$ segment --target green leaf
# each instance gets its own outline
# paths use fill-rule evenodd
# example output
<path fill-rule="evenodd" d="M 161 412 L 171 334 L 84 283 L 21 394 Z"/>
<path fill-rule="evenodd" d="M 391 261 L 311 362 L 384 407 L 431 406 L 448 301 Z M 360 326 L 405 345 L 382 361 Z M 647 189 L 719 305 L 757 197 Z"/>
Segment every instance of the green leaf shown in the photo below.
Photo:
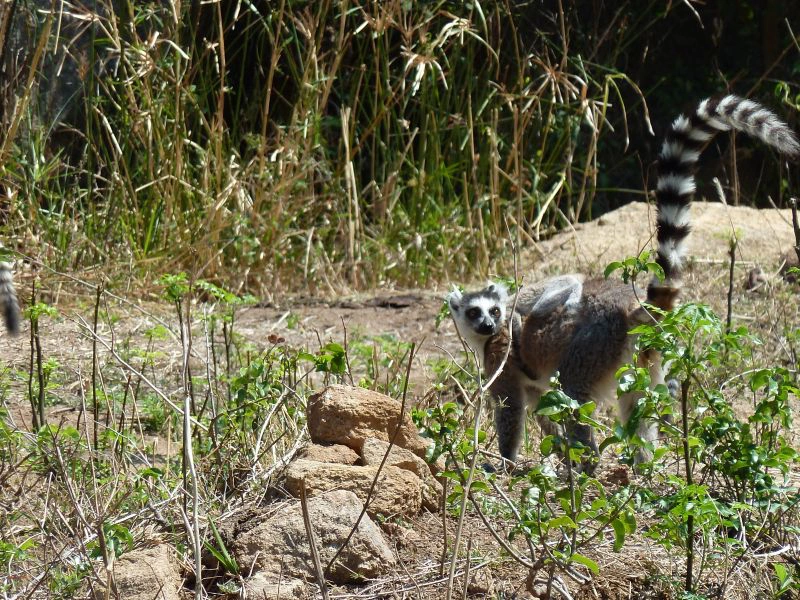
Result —
<path fill-rule="evenodd" d="M 604 439 L 599 446 L 599 453 L 602 454 L 608 447 L 621 441 L 620 437 L 615 433 L 615 435 L 612 435 Z"/>
<path fill-rule="evenodd" d="M 646 267 L 647 271 L 651 273 L 661 281 L 665 280 L 665 274 L 663 269 L 658 263 L 652 262 L 647 262 Z"/>
<path fill-rule="evenodd" d="M 490 490 L 489 486 L 483 481 L 472 481 L 470 488 L 472 492 L 481 492 L 488 493 Z"/>
<path fill-rule="evenodd" d="M 778 579 L 779 583 L 783 584 L 787 579 L 788 575 L 788 571 L 785 565 L 777 562 L 772 565 L 775 571 L 777 579 Z"/>
<path fill-rule="evenodd" d="M 611 524 L 614 531 L 615 537 L 613 548 L 614 552 L 619 552 L 623 546 L 627 532 L 627 528 L 625 524 L 620 518 L 614 520 Z"/>
<path fill-rule="evenodd" d="M 576 463 L 580 462 L 582 457 L 586 454 L 587 447 L 583 446 L 578 447 L 576 446 L 570 446 L 569 451 L 569 456 L 570 460 Z"/>
<path fill-rule="evenodd" d="M 569 517 L 563 514 L 563 516 L 554 518 L 548 521 L 547 524 L 548 529 L 562 528 L 571 529 L 576 529 L 576 523 Z"/>
<path fill-rule="evenodd" d="M 608 264 L 604 271 L 604 278 L 608 278 L 614 271 L 621 269 L 624 267 L 623 263 L 619 261 L 615 261 Z"/>
<path fill-rule="evenodd" d="M 571 561 L 582 565 L 588 568 L 593 574 L 597 575 L 599 572 L 599 567 L 597 563 L 591 559 L 579 553 L 574 553 L 571 558 Z"/>

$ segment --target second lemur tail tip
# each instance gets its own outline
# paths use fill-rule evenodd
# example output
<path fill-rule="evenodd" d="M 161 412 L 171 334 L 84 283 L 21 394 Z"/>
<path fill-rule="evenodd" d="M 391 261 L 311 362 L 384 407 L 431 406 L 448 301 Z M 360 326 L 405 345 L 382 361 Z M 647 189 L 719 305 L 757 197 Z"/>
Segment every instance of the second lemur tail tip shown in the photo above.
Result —
<path fill-rule="evenodd" d="M 12 268 L 10 264 L 6 262 L 0 262 L 0 310 L 2 310 L 4 322 L 8 333 L 15 335 L 19 333 L 21 317 L 20 316 L 20 310 L 16 292 L 13 282 L 12 275 Z"/>

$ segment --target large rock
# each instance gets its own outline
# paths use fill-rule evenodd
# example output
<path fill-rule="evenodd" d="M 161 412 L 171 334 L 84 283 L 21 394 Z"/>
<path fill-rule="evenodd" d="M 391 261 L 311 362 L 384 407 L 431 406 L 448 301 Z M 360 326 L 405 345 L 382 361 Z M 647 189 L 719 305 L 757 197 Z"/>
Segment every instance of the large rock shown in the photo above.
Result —
<path fill-rule="evenodd" d="M 332 443 L 343 444 L 357 451 L 362 447 L 365 439 L 372 438 L 388 441 L 394 436 L 398 423 L 402 424 L 395 443 L 421 457 L 425 456 L 428 444 L 418 433 L 407 413 L 401 416 L 402 403 L 380 393 L 360 388 L 341 385 L 332 385 L 309 398 L 307 410 L 308 428 L 312 440 L 316 443 Z"/>
<path fill-rule="evenodd" d="M 242 512 L 246 519 L 241 521 L 234 515 L 234 523 L 228 523 L 219 529 L 227 546 L 244 572 L 263 572 L 262 580 L 275 582 L 292 578 L 316 581 L 315 572 L 300 502 L 286 503 L 276 511 L 272 506 L 256 513 L 251 510 Z M 364 515 L 346 548 L 342 551 L 327 577 L 332 582 L 342 584 L 381 576 L 396 565 L 396 559 L 378 527 L 368 515 Z M 307 504 L 323 570 L 342 545 L 356 522 L 364 506 L 353 492 L 339 490 L 308 498 Z"/>
<path fill-rule="evenodd" d="M 123 555 L 116 561 L 113 571 L 113 588 L 110 594 L 111 598 L 123 598 L 127 600 L 180 600 L 179 592 L 182 585 L 182 578 L 176 561 L 169 546 L 164 543 L 155 547 L 132 551 Z"/>
<path fill-rule="evenodd" d="M 307 495 L 314 496 L 333 490 L 348 490 L 354 493 L 361 502 L 365 502 L 372 483 L 378 473 L 378 466 L 358 466 L 335 464 L 299 459 L 294 461 L 287 467 L 285 487 L 292 495 L 299 496 L 303 481 L 305 481 Z M 419 513 L 422 506 L 423 483 L 421 479 L 408 470 L 392 466 L 384 466 L 380 474 L 368 508 L 369 514 L 373 516 L 380 514 L 387 516 L 401 514 L 409 516 Z"/>
<path fill-rule="evenodd" d="M 340 444 L 331 444 L 327 445 L 315 444 L 310 444 L 299 451 L 296 458 L 326 463 L 337 463 L 351 465 L 358 463 L 361 460 L 357 452 L 347 446 Z"/>
<path fill-rule="evenodd" d="M 434 513 L 439 510 L 442 496 L 442 485 L 432 475 L 429 465 L 419 457 L 411 452 L 395 445 L 391 449 L 384 466 L 392 466 L 412 472 L 423 481 L 422 496 L 423 506 Z M 389 443 L 373 438 L 366 438 L 360 452 L 363 464 L 369 466 L 379 466 L 389 448 Z"/>

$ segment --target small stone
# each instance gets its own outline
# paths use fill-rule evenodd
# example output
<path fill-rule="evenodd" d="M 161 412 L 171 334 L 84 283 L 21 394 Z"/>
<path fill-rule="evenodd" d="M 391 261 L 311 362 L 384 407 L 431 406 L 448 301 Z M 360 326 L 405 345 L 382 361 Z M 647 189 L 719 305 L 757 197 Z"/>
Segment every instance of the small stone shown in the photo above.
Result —
<path fill-rule="evenodd" d="M 292 462 L 287 468 L 285 473 L 286 479 L 285 486 L 288 492 L 299 498 L 302 483 L 305 482 L 307 496 L 314 496 L 333 490 L 350 490 L 364 503 L 378 472 L 378 466 L 361 466 L 324 463 L 300 459 Z M 387 517 L 398 515 L 417 515 L 422 508 L 422 480 L 409 471 L 392 466 L 385 466 L 381 471 L 367 511 L 372 517 L 380 514 Z"/>
<path fill-rule="evenodd" d="M 321 563 L 325 567 L 344 543 L 357 521 L 358 527 L 347 545 L 342 551 L 326 577 L 334 583 L 341 584 L 357 582 L 367 578 L 378 578 L 395 567 L 396 559 L 379 528 L 367 514 L 358 521 L 364 506 L 354 493 L 343 489 L 308 498 L 307 506 Z M 233 516 L 234 524 L 224 526 L 219 530 L 227 532 L 224 541 L 243 572 L 262 572 L 263 581 L 275 582 L 292 578 L 312 581 L 316 579 L 315 571 L 300 503 L 291 501 L 277 510 L 273 507 L 262 509 L 260 514 L 248 513 L 249 519 L 244 522 Z"/>
<path fill-rule="evenodd" d="M 321 392 L 310 397 L 307 406 L 308 429 L 312 440 L 316 443 L 332 443 L 343 444 L 357 451 L 361 448 L 365 439 L 372 437 L 388 442 L 394 435 L 400 422 L 400 429 L 396 439 L 396 444 L 411 451 L 418 456 L 425 457 L 429 443 L 419 435 L 408 413 L 401 414 L 402 403 L 383 394 L 362 388 L 340 385 L 330 385 Z"/>
<path fill-rule="evenodd" d="M 242 600 L 289 600 L 293 598 L 303 598 L 307 587 L 304 581 L 296 579 L 271 579 L 266 572 L 259 572 L 245 580 L 239 595 Z"/>
<path fill-rule="evenodd" d="M 490 597 L 494 597 L 495 594 L 494 583 L 492 576 L 488 569 L 480 569 L 471 574 L 467 589 L 468 593 L 478 595 L 478 594 Z"/>
<path fill-rule="evenodd" d="M 313 443 L 299 450 L 297 458 L 311 460 L 324 463 L 336 463 L 350 465 L 357 464 L 360 460 L 359 454 L 347 446 L 340 444 L 333 444 L 325 445 Z"/>

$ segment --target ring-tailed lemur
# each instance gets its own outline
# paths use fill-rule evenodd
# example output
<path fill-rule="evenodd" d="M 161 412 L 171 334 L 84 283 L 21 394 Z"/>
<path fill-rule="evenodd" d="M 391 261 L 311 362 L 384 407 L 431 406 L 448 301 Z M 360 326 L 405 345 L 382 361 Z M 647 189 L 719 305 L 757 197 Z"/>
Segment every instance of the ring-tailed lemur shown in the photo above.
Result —
<path fill-rule="evenodd" d="M 12 268 L 10 264 L 6 262 L 0 262 L 0 308 L 2 311 L 5 324 L 7 331 L 15 336 L 19 331 L 20 321 L 20 311 L 17 296 L 12 277 Z"/>
<path fill-rule="evenodd" d="M 557 372 L 564 392 L 582 404 L 593 399 L 598 404 L 615 396 L 617 384 L 614 373 L 632 358 L 635 341 L 628 331 L 651 318 L 630 286 L 602 279 L 592 279 L 579 275 L 564 275 L 521 289 L 512 303 L 503 285 L 493 284 L 480 291 L 463 294 L 456 290 L 448 295 L 448 304 L 460 335 L 476 353 L 488 379 L 501 366 L 508 350 L 508 311 L 515 305 L 510 318 L 513 342 L 505 366 L 489 390 L 496 401 L 495 416 L 500 454 L 514 463 L 522 440 L 527 405 L 537 406 L 541 394 L 549 389 L 550 378 Z M 690 204 L 695 191 L 695 172 L 702 150 L 717 133 L 734 129 L 750 134 L 790 157 L 800 156 L 800 144 L 793 131 L 772 112 L 757 103 L 732 95 L 702 101 L 691 116 L 678 116 L 668 130 L 661 149 L 656 190 L 657 218 L 656 222 L 657 262 L 664 270 L 664 281 L 654 278 L 647 287 L 646 302 L 668 311 L 674 307 L 678 293 L 685 252 L 684 242 L 690 231 Z M 664 372 L 659 355 L 651 351 L 639 354 L 639 366 L 649 368 L 652 385 L 664 383 Z M 619 397 L 620 420 L 627 423 L 638 397 L 630 394 Z M 580 426 L 569 435 L 597 451 L 597 446 L 588 427 Z M 644 440 L 655 441 L 657 424 L 641 424 L 638 433 Z M 548 434 L 553 432 L 550 419 L 538 419 Z"/>

